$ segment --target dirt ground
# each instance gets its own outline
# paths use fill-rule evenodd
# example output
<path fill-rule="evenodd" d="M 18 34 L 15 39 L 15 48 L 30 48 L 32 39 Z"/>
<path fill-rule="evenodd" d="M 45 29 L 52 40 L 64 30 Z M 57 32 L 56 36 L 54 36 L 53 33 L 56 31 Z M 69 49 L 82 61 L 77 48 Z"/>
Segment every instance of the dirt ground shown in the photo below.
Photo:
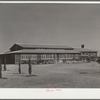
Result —
<path fill-rule="evenodd" d="M 57 64 L 39 65 L 32 65 L 32 74 L 30 77 L 28 74 L 28 65 L 26 64 L 21 65 L 21 68 L 22 74 L 19 74 L 18 71 L 18 65 L 7 65 L 7 71 L 2 71 L 2 75 L 3 77 L 4 78 L 0 79 L 0 88 L 100 88 L 100 68 L 98 64 L 93 62 L 91 63 L 86 63 L 68 64 Z M 3 68 L 3 65 L 2 66 Z"/>

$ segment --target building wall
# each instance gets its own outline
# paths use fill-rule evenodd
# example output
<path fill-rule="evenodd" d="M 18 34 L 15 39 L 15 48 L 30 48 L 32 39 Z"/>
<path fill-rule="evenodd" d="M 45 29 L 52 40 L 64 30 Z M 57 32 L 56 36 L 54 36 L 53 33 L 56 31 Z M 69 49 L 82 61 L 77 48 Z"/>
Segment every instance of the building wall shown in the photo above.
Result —
<path fill-rule="evenodd" d="M 67 54 L 63 53 L 61 53 L 49 54 L 51 53 L 45 54 L 40 53 L 42 54 L 12 54 L 2 55 L 2 62 L 3 64 L 6 58 L 6 63 L 9 64 L 18 64 L 19 61 L 21 61 L 21 63 L 27 63 L 29 59 L 29 56 L 33 62 L 33 63 L 37 63 L 43 61 L 51 61 L 55 63 L 57 62 L 71 60 L 77 60 L 81 58 L 84 60 L 88 58 L 86 57 L 95 57 L 93 58 L 97 57 L 97 53 L 95 52 L 85 52 L 80 54 L 78 53 L 65 53 Z"/>
<path fill-rule="evenodd" d="M 81 56 L 92 56 L 96 57 L 97 56 L 97 52 L 83 52 L 82 51 Z"/>
<path fill-rule="evenodd" d="M 47 54 L 15 54 L 15 61 L 16 65 L 20 60 L 22 63 L 27 63 L 29 59 L 29 58 L 33 61 L 37 63 L 37 62 L 42 61 L 46 61 L 44 60 L 49 61 L 51 61 L 58 62 L 62 60 L 62 61 L 65 60 L 70 60 L 68 59 L 72 60 L 70 59 L 76 59 L 76 60 L 80 58 L 80 54 L 71 54 L 73 53 L 67 54 L 60 54 L 62 53 L 58 54 L 59 53 L 55 54 L 49 54 L 51 53 Z"/>
<path fill-rule="evenodd" d="M 15 64 L 15 54 L 6 54 L 1 56 L 2 62 L 2 64 L 6 63 L 7 64 Z"/>
<path fill-rule="evenodd" d="M 15 54 L 15 64 L 18 64 L 21 58 L 21 55 L 19 54 Z"/>

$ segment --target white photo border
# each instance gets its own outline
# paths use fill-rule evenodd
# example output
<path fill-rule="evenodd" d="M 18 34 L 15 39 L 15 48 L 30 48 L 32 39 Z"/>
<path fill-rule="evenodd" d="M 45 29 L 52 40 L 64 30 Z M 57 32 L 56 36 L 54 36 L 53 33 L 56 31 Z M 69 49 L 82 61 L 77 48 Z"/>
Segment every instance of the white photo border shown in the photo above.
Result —
<path fill-rule="evenodd" d="M 100 88 L 60 88 L 59 87 L 60 91 L 56 91 L 56 89 L 54 88 L 51 89 L 50 87 L 50 89 L 54 91 L 49 92 L 45 91 L 48 89 L 46 88 L 0 88 L 0 99 L 100 99 Z M 100 4 L 100 1 L 0 1 L 0 3 L 56 3 L 71 4 Z"/>

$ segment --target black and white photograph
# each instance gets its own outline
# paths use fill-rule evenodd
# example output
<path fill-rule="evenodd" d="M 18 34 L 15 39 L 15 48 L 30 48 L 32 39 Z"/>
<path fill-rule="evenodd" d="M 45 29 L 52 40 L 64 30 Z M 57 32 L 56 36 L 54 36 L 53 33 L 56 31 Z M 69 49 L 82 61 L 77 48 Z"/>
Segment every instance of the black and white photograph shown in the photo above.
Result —
<path fill-rule="evenodd" d="M 100 31 L 100 4 L 68 4 L 60 3 L 62 4 L 52 3 L 24 3 L 13 3 L 15 4 L 10 3 L 6 4 L 0 3 L 0 88 L 48 88 L 46 91 L 48 92 L 55 91 L 62 91 L 58 88 L 100 88 Z M 55 90 L 49 88 L 56 88 Z"/>

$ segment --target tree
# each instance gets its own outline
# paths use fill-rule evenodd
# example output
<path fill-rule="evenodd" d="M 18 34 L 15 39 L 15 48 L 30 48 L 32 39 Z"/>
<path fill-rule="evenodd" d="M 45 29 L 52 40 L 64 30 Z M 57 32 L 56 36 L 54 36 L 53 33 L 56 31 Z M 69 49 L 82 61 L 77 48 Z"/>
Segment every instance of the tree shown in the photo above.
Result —
<path fill-rule="evenodd" d="M 0 58 L 0 78 L 2 78 L 2 69 L 1 60 L 1 56 Z"/>
<path fill-rule="evenodd" d="M 29 64 L 29 69 L 28 70 L 30 76 L 32 72 L 31 60 L 29 56 L 28 66 Z"/>

